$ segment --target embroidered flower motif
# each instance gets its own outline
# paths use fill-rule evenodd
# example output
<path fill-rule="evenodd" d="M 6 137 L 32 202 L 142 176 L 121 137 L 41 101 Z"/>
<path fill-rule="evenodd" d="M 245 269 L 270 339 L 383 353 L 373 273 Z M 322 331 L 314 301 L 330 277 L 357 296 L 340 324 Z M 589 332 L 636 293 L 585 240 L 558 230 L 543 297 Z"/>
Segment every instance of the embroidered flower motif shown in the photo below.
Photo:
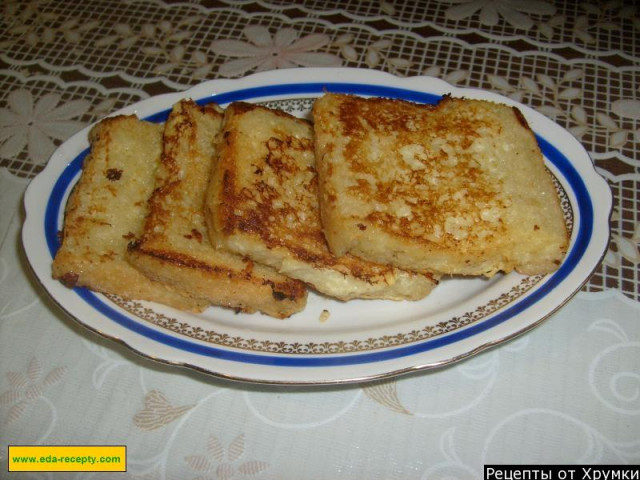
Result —
<path fill-rule="evenodd" d="M 640 263 L 640 222 L 635 223 L 634 231 L 628 236 L 612 232 L 609 248 L 603 260 L 604 264 L 610 267 L 618 269 L 623 268 L 623 258 L 635 266 Z M 622 222 L 622 217 L 618 209 L 614 209 L 611 216 L 611 222 L 612 226 L 619 226 L 614 230 L 621 231 L 623 229 L 619 227 Z"/>
<path fill-rule="evenodd" d="M 354 38 L 353 34 L 348 33 L 339 35 L 332 43 L 333 46 L 338 48 L 342 57 L 349 62 L 359 62 L 360 56 L 364 57 L 364 61 L 369 68 L 379 68 L 382 66 L 391 73 L 399 75 L 412 66 L 412 62 L 404 58 L 390 55 L 389 52 L 394 42 L 390 39 L 380 39 L 364 47 L 363 54 L 359 53 L 354 43 Z"/>
<path fill-rule="evenodd" d="M 191 77 L 199 79 L 205 78 L 214 66 L 205 52 L 198 49 L 190 49 L 189 42 L 194 35 L 189 26 L 206 21 L 202 15 L 191 15 L 174 23 L 166 20 L 155 23 L 145 23 L 138 27 L 133 27 L 125 23 L 118 23 L 113 26 L 112 33 L 99 39 L 95 45 L 102 48 L 116 48 L 124 50 L 135 48 L 148 57 L 150 61 L 157 63 L 152 72 L 162 75 L 179 72 L 186 75 L 189 71 Z"/>
<path fill-rule="evenodd" d="M 552 40 L 556 34 L 556 29 L 562 30 L 567 22 L 567 17 L 564 15 L 555 15 L 550 18 L 545 18 L 544 21 L 538 22 L 536 25 L 537 29 L 543 37 L 544 36 L 548 40 Z"/>
<path fill-rule="evenodd" d="M 600 111 L 590 113 L 576 101 L 583 97 L 583 90 L 573 85 L 583 78 L 585 72 L 580 69 L 572 69 L 565 72 L 563 76 L 557 81 L 544 74 L 539 74 L 534 78 L 523 76 L 519 78 L 519 88 L 512 86 L 506 78 L 500 76 L 487 74 L 487 78 L 492 87 L 500 91 L 517 101 L 522 102 L 529 98 L 539 100 L 543 104 L 536 107 L 538 111 L 555 120 L 563 121 L 570 132 L 579 139 L 588 134 L 594 134 L 602 137 L 608 148 L 622 151 L 630 143 L 636 142 L 640 137 L 640 129 L 637 125 L 640 118 L 640 101 L 633 99 L 620 99 L 611 103 L 609 107 L 613 115 Z M 631 163 L 638 163 L 632 159 Z"/>
<path fill-rule="evenodd" d="M 43 396 L 45 388 L 60 382 L 66 371 L 66 367 L 57 367 L 51 370 L 42 379 L 42 367 L 37 358 L 32 358 L 25 373 L 17 372 L 7 372 L 6 376 L 11 389 L 0 394 L 0 405 L 10 405 L 9 411 L 5 420 L 6 423 L 11 423 L 21 418 L 29 406 L 31 404 Z"/>
<path fill-rule="evenodd" d="M 448 0 L 449 3 L 460 4 L 451 7 L 445 12 L 448 19 L 457 21 L 472 16 L 480 10 L 479 19 L 483 25 L 494 26 L 498 24 L 501 16 L 508 23 L 516 28 L 527 30 L 531 28 L 535 22 L 525 14 L 548 15 L 553 15 L 556 11 L 555 6 L 545 1 L 539 0 L 529 0 L 525 2 L 518 0 Z"/>
<path fill-rule="evenodd" d="M 145 396 L 144 403 L 144 408 L 134 415 L 134 423 L 140 428 L 146 430 L 154 430 L 170 423 L 185 414 L 189 410 L 195 405 L 173 406 L 162 392 L 156 390 L 152 390 Z"/>
<path fill-rule="evenodd" d="M 34 101 L 32 94 L 28 90 L 20 89 L 10 93 L 7 98 L 8 109 L 0 108 L 0 156 L 7 158 L 14 157 L 27 147 L 30 160 L 37 164 L 44 164 L 53 152 L 56 146 L 53 140 L 64 141 L 86 125 L 82 122 L 70 119 L 80 116 L 88 110 L 90 105 L 87 100 L 74 100 L 59 106 L 61 99 L 60 95 L 53 93 L 44 94 L 38 101 Z"/>
<path fill-rule="evenodd" d="M 342 65 L 340 58 L 332 54 L 312 51 L 329 45 L 330 41 L 329 36 L 322 34 L 312 34 L 299 38 L 298 33 L 290 28 L 279 29 L 273 38 L 266 27 L 260 26 L 247 26 L 243 32 L 249 42 L 238 40 L 220 40 L 212 42 L 211 49 L 217 54 L 239 58 L 227 62 L 220 66 L 219 73 L 226 76 L 239 76 L 251 70 L 261 71 L 301 66 L 306 67 L 333 67 Z"/>
<path fill-rule="evenodd" d="M 580 2 L 579 8 L 585 13 L 576 17 L 573 22 L 573 34 L 578 43 L 593 44 L 597 42 L 597 38 L 598 33 L 603 34 L 621 29 L 624 23 L 630 20 L 637 29 L 640 24 L 636 5 L 625 5 L 625 2 L 609 1 L 611 2 L 598 2 L 594 3 Z"/>
<path fill-rule="evenodd" d="M 69 44 L 75 45 L 81 42 L 85 33 L 96 29 L 101 23 L 97 20 L 84 21 L 79 18 L 65 18 L 64 22 L 61 15 L 42 7 L 42 2 L 37 1 L 6 2 L 6 7 L 4 11 L 4 23 L 11 26 L 7 29 L 6 40 L 0 42 L 0 50 L 20 42 L 32 47 L 42 43 L 52 43 L 61 37 Z"/>
<path fill-rule="evenodd" d="M 599 123 L 603 124 L 609 128 L 611 133 L 609 139 L 610 145 L 615 148 L 621 148 L 629 139 L 633 142 L 640 142 L 640 100 L 634 99 L 620 99 L 615 101 L 611 105 L 611 111 L 618 117 L 618 121 L 613 120 L 609 115 L 607 119 L 602 118 L 598 118 Z M 625 123 L 629 125 L 627 129 L 618 125 L 624 125 Z M 637 128 L 634 131 L 632 124 Z"/>
<path fill-rule="evenodd" d="M 268 463 L 260 461 L 247 461 L 235 466 L 244 454 L 244 434 L 240 434 L 225 449 L 216 436 L 210 436 L 207 443 L 207 455 L 194 455 L 185 457 L 185 460 L 193 470 L 203 474 L 197 477 L 197 480 L 230 480 L 236 477 L 237 474 L 244 476 L 249 475 L 257 475 L 269 467 Z"/>
<path fill-rule="evenodd" d="M 438 66 L 432 66 L 425 69 L 422 73 L 422 75 L 442 78 L 444 80 L 448 83 L 453 84 L 461 84 L 469 78 L 469 70 L 454 70 L 447 73 L 443 73 L 442 68 Z"/>

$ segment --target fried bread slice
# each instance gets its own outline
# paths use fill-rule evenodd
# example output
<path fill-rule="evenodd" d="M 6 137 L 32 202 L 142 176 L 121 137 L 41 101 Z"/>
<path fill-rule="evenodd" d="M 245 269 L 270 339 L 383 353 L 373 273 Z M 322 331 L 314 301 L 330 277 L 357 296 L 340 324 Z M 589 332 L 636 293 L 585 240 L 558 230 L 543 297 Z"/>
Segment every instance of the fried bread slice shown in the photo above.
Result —
<path fill-rule="evenodd" d="M 146 213 L 146 202 L 154 186 L 155 171 L 159 163 L 162 146 L 162 125 L 141 121 L 134 116 L 118 116 L 103 120 L 89 132 L 91 151 L 84 161 L 82 174 L 67 203 L 62 234 L 62 244 L 55 256 L 52 267 L 53 277 L 60 280 L 69 287 L 79 286 L 107 294 L 115 294 L 128 299 L 148 300 L 166 304 L 183 310 L 200 311 L 207 307 L 207 302 L 184 295 L 167 286 L 151 280 L 131 266 L 125 258 L 128 243 L 141 229 Z"/>
<path fill-rule="evenodd" d="M 215 249 L 210 243 L 203 213 L 203 202 L 215 154 L 215 138 L 220 129 L 223 116 L 218 106 L 212 104 L 201 107 L 188 99 L 175 104 L 165 125 L 162 161 L 157 173 L 155 190 L 149 199 L 149 212 L 142 235 L 129 247 L 128 260 L 148 277 L 185 290 L 212 303 L 245 312 L 259 311 L 278 318 L 285 318 L 305 307 L 307 292 L 304 283 L 282 276 L 272 269 L 222 249 Z"/>
<path fill-rule="evenodd" d="M 437 283 L 432 276 L 405 272 L 396 268 L 372 263 L 347 255 L 337 257 L 330 252 L 322 232 L 319 210 L 312 127 L 309 122 L 281 111 L 246 103 L 238 102 L 227 106 L 219 147 L 217 167 L 213 173 L 206 201 L 207 218 L 211 225 L 212 243 L 271 266 L 288 276 L 302 280 L 319 292 L 341 300 L 356 298 L 419 299 L 427 295 Z"/>
<path fill-rule="evenodd" d="M 321 209 L 324 231 L 331 249 L 337 256 L 349 253 L 368 260 L 414 270 L 451 274 L 490 276 L 499 271 L 509 272 L 513 270 L 526 274 L 543 274 L 557 269 L 568 247 L 568 235 L 558 196 L 533 133 L 518 108 L 486 101 L 445 97 L 436 105 L 421 105 L 399 100 L 360 97 L 338 94 L 326 94 L 314 102 L 313 113 Z"/>

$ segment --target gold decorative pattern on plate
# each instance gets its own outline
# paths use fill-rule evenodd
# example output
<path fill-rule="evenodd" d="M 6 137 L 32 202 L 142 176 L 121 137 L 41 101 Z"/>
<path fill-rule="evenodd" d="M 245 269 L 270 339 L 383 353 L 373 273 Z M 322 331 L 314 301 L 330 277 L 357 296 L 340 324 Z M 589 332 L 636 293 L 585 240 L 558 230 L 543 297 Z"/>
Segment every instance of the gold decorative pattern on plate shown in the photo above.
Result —
<path fill-rule="evenodd" d="M 268 108 L 283 110 L 288 113 L 294 115 L 298 112 L 304 112 L 309 115 L 316 97 L 310 98 L 294 98 L 282 100 L 275 100 L 263 102 L 257 102 L 260 104 Z"/>
<path fill-rule="evenodd" d="M 114 295 L 106 295 L 110 300 L 131 314 L 154 325 L 186 337 L 216 345 L 255 352 L 299 355 L 338 354 L 370 351 L 405 345 L 433 338 L 454 331 L 483 319 L 510 304 L 525 294 L 543 279 L 542 275 L 525 277 L 508 291 L 473 310 L 441 322 L 405 332 L 364 339 L 344 340 L 333 342 L 292 342 L 264 340 L 234 336 L 211 329 L 205 329 L 155 311 L 137 301 L 130 301 Z"/>

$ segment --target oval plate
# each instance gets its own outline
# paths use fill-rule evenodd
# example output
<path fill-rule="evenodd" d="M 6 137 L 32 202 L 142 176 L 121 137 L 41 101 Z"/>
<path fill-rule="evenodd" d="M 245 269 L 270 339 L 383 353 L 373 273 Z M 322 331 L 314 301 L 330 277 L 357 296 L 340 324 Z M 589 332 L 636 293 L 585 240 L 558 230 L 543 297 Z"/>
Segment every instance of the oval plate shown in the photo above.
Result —
<path fill-rule="evenodd" d="M 560 269 L 551 275 L 527 277 L 514 273 L 491 278 L 445 279 L 426 300 L 415 302 L 359 300 L 342 303 L 310 293 L 306 310 L 282 321 L 259 314 L 237 314 L 216 306 L 196 315 L 149 302 L 128 301 L 78 288 L 68 289 L 51 277 L 51 261 L 59 246 L 58 231 L 62 228 L 64 208 L 70 191 L 80 175 L 82 161 L 88 152 L 88 126 L 59 147 L 44 170 L 30 184 L 25 194 L 26 218 L 23 228 L 23 243 L 29 262 L 42 285 L 67 313 L 92 331 L 121 342 L 142 355 L 169 364 L 183 366 L 230 379 L 273 384 L 325 384 L 363 381 L 447 365 L 510 339 L 538 325 L 578 291 L 601 261 L 609 241 L 608 220 L 612 203 L 611 193 L 605 181 L 597 174 L 586 151 L 572 135 L 536 111 L 500 95 L 474 89 L 460 89 L 431 77 L 400 78 L 377 71 L 344 68 L 277 70 L 233 80 L 212 80 L 185 91 L 150 98 L 116 112 L 158 122 L 165 120 L 172 105 L 182 98 L 192 98 L 199 103 L 216 102 L 223 107 L 234 100 L 261 103 L 307 118 L 314 99 L 326 91 L 399 98 L 416 102 L 435 103 L 445 94 L 496 101 L 516 106 L 522 111 L 538 139 L 548 167 L 556 179 L 571 237 L 570 249 Z"/>

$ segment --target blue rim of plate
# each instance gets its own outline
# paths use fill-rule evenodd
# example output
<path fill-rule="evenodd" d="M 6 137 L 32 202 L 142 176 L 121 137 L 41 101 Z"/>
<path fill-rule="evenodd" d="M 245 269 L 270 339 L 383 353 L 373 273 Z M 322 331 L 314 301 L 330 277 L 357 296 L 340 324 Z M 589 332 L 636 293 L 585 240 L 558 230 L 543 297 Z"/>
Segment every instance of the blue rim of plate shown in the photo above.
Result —
<path fill-rule="evenodd" d="M 544 155 L 564 177 L 573 192 L 577 204 L 572 206 L 580 219 L 575 240 L 560 268 L 538 289 L 517 303 L 495 315 L 458 331 L 406 346 L 374 352 L 315 356 L 309 357 L 247 353 L 202 344 L 176 337 L 154 329 L 117 311 L 88 289 L 77 287 L 72 290 L 95 310 L 128 330 L 152 340 L 183 351 L 217 359 L 258 365 L 285 367 L 315 367 L 344 366 L 379 362 L 414 355 L 449 345 L 470 338 L 505 322 L 536 304 L 566 279 L 579 263 L 586 251 L 593 232 L 594 210 L 588 190 L 580 175 L 569 159 L 552 144 L 537 133 L 536 138 Z M 256 98 L 310 94 L 320 94 L 324 92 L 346 93 L 404 99 L 418 103 L 435 103 L 441 99 L 441 95 L 394 87 L 353 83 L 322 82 L 317 83 L 281 84 L 236 90 L 196 100 L 200 104 L 214 102 L 223 105 L 236 101 L 244 101 Z M 90 149 L 85 149 L 70 162 L 56 181 L 48 199 L 44 219 L 45 237 L 52 259 L 60 246 L 58 234 L 58 220 L 64 208 L 63 200 L 71 182 L 81 170 L 83 161 Z M 165 121 L 171 109 L 166 109 L 143 118 L 148 121 L 159 122 Z"/>

